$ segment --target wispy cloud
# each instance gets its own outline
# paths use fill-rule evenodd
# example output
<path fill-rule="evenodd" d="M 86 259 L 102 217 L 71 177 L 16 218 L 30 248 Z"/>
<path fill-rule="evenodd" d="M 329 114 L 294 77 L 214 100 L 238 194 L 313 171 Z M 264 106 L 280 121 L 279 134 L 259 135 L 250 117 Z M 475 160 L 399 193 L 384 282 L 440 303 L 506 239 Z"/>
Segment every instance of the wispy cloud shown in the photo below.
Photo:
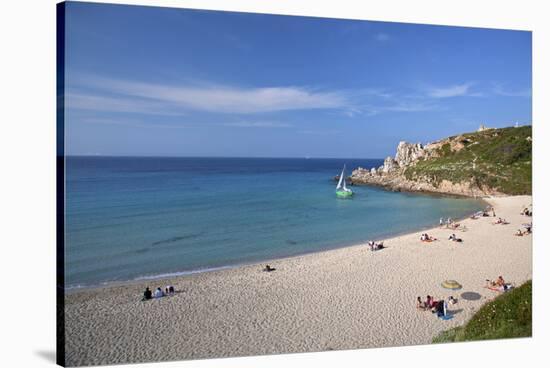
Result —
<path fill-rule="evenodd" d="M 202 126 L 205 124 L 198 124 L 186 122 L 179 122 L 176 124 L 169 124 L 162 122 L 148 120 L 144 122 L 144 121 L 133 119 L 122 119 L 118 118 L 114 119 L 108 118 L 85 118 L 80 120 L 81 122 L 89 124 L 113 125 L 122 126 L 133 128 L 139 127 L 140 128 L 167 128 L 174 129 L 187 128 L 193 126 Z"/>
<path fill-rule="evenodd" d="M 424 112 L 429 111 L 440 110 L 443 108 L 436 104 L 429 102 L 397 101 L 393 104 L 379 105 L 369 105 L 363 106 L 360 112 L 365 115 L 369 116 L 373 116 L 389 112 Z"/>
<path fill-rule="evenodd" d="M 101 112 L 108 112 L 131 113 L 159 115 L 175 116 L 180 115 L 185 115 L 184 112 L 176 110 L 172 107 L 160 102 L 156 101 L 147 100 L 117 96 L 105 96 L 91 93 L 67 91 L 66 97 L 66 106 L 71 109 L 91 110 Z"/>
<path fill-rule="evenodd" d="M 517 90 L 515 90 L 505 89 L 502 84 L 496 84 L 493 89 L 493 92 L 498 95 L 502 96 L 511 97 L 531 97 L 532 93 L 531 89 Z"/>
<path fill-rule="evenodd" d="M 334 90 L 303 86 L 282 86 L 252 87 L 232 86 L 195 81 L 182 82 L 178 84 L 165 84 L 107 78 L 97 76 L 81 75 L 77 78 L 73 78 L 68 86 L 67 103 L 68 108 L 92 111 L 130 113 L 166 116 L 191 116 L 193 112 L 202 112 L 228 115 L 224 122 L 216 124 L 244 128 L 284 128 L 292 125 L 277 119 L 260 120 L 253 114 L 271 113 L 302 110 L 331 110 L 336 113 L 352 118 L 390 113 L 406 113 L 423 112 L 446 109 L 441 103 L 443 99 L 462 96 L 479 97 L 489 94 L 508 96 L 529 96 L 531 91 L 507 91 L 499 84 L 482 91 L 475 82 L 468 82 L 436 87 L 431 86 L 411 88 L 406 92 L 384 88 L 367 87 L 350 90 Z"/>
<path fill-rule="evenodd" d="M 471 92 L 471 88 L 474 83 L 469 82 L 467 83 L 460 84 L 443 87 L 436 87 L 428 88 L 427 93 L 427 97 L 438 98 L 446 98 L 464 96 L 479 97 L 483 94 Z"/>
<path fill-rule="evenodd" d="M 173 110 L 184 111 L 190 110 L 220 113 L 233 113 L 242 114 L 297 110 L 326 109 L 345 109 L 351 107 L 351 102 L 346 94 L 338 91 L 323 91 L 313 88 L 289 86 L 285 87 L 271 87 L 255 88 L 235 87 L 220 85 L 210 85 L 180 86 L 119 80 L 96 77 L 87 77 L 81 85 L 98 90 L 99 94 L 83 94 L 75 95 L 73 99 L 68 101 L 69 107 L 85 109 L 90 108 L 111 109 L 117 111 L 125 111 L 132 108 L 131 98 L 138 98 L 142 100 L 137 103 L 146 102 L 145 107 L 139 108 L 140 112 L 150 107 L 169 107 Z M 103 99 L 107 102 L 102 107 L 99 102 Z M 103 94 L 109 94 L 110 98 L 102 97 Z"/>

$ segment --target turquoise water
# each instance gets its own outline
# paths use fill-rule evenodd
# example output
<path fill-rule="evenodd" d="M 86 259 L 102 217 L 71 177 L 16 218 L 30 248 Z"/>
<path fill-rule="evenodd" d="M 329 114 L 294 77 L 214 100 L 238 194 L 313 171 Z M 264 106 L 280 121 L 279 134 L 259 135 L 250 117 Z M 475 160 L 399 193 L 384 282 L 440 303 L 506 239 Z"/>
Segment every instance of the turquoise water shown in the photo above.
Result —
<path fill-rule="evenodd" d="M 484 203 L 477 200 L 390 192 L 371 187 L 352 187 L 356 194 L 352 200 L 337 199 L 334 194 L 335 184 L 330 178 L 338 174 L 345 162 L 348 168 L 379 166 L 383 160 L 318 159 L 169 158 L 68 157 L 66 167 L 66 283 L 68 287 L 95 285 L 99 283 L 190 272 L 254 262 L 344 246 L 431 226 L 437 223 L 440 217 L 461 217 L 482 208 Z"/>

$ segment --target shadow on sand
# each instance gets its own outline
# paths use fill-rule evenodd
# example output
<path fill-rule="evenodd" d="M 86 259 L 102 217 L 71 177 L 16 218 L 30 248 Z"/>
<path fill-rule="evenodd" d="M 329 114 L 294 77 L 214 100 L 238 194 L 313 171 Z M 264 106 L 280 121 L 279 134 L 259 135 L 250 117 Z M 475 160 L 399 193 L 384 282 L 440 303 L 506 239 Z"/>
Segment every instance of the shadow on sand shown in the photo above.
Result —
<path fill-rule="evenodd" d="M 460 296 L 462 299 L 470 301 L 473 301 L 481 299 L 481 295 L 479 293 L 473 292 L 465 292 L 460 295 Z"/>

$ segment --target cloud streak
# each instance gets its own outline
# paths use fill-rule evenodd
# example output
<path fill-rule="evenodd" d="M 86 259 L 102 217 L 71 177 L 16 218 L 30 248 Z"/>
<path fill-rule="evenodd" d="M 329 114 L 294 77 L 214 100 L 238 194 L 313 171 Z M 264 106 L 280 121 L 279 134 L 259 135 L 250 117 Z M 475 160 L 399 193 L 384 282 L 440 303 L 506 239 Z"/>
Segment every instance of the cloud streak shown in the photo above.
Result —
<path fill-rule="evenodd" d="M 429 88 L 427 92 L 427 96 L 433 98 L 446 98 L 464 96 L 478 97 L 482 94 L 469 92 L 473 84 L 470 82 L 461 84 L 438 88 Z"/>
<path fill-rule="evenodd" d="M 149 107 L 157 108 L 168 107 L 173 109 L 221 113 L 228 113 L 245 114 L 297 110 L 328 109 L 345 109 L 351 107 L 351 102 L 345 93 L 334 91 L 323 91 L 307 88 L 290 86 L 286 87 L 241 88 L 216 85 L 188 86 L 176 86 L 101 78 L 86 78 L 84 85 L 113 96 L 109 98 L 92 95 L 79 94 L 69 101 L 69 107 L 85 108 L 113 109 L 117 111 L 125 111 L 131 108 L 130 98 L 138 98 Z M 102 107 L 100 102 L 106 102 Z"/>
<path fill-rule="evenodd" d="M 532 96 L 532 92 L 531 89 L 519 90 L 510 90 L 504 89 L 502 85 L 498 84 L 493 88 L 493 92 L 498 95 L 508 97 L 527 97 L 527 98 Z"/>

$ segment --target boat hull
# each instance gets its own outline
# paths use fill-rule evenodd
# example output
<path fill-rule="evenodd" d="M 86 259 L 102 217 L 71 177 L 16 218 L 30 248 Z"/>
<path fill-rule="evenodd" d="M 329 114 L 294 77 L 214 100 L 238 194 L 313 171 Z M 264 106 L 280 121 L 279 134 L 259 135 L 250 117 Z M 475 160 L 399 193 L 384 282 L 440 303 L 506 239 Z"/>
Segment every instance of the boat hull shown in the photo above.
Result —
<path fill-rule="evenodd" d="M 343 191 L 336 191 L 336 197 L 339 198 L 351 198 L 353 196 L 353 192 Z"/>

